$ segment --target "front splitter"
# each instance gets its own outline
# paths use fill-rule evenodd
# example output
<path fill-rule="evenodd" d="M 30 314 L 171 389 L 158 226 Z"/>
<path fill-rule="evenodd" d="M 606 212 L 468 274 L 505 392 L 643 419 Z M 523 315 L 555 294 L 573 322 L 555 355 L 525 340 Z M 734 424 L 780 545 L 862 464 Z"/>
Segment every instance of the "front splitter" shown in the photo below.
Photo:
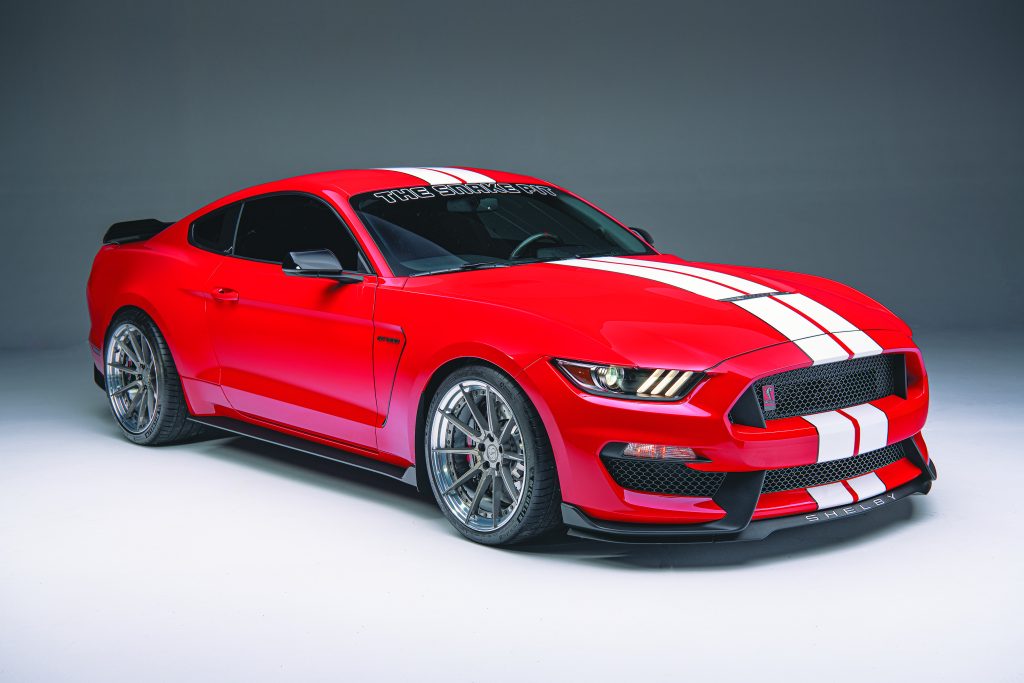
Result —
<path fill-rule="evenodd" d="M 562 504 L 562 517 L 570 535 L 583 538 L 619 543 L 664 544 L 727 542 L 761 540 L 778 530 L 812 525 L 860 516 L 888 506 L 911 495 L 928 493 L 937 475 L 934 463 L 929 461 L 919 476 L 909 482 L 883 494 L 847 505 L 808 513 L 748 522 L 743 528 L 725 530 L 715 527 L 715 523 L 684 525 L 639 524 L 606 521 L 590 517 L 577 507 L 566 503 Z"/>

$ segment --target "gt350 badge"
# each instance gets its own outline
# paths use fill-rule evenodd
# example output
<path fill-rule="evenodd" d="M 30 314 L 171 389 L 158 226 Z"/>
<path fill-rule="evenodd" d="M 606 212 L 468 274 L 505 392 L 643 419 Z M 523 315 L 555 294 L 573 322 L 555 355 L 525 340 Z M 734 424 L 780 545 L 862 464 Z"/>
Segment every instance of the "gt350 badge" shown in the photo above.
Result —
<path fill-rule="evenodd" d="M 767 411 L 773 411 L 777 408 L 775 386 L 773 385 L 764 385 L 762 388 L 762 393 L 764 408 Z"/>

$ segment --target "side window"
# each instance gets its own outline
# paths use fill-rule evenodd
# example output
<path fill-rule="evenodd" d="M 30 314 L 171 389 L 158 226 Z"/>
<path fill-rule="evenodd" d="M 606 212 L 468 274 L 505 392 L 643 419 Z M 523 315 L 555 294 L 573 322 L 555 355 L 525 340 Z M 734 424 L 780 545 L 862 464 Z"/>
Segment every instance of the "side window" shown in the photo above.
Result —
<path fill-rule="evenodd" d="M 318 199 L 303 195 L 278 195 L 247 200 L 243 207 L 233 253 L 237 256 L 277 263 L 281 263 L 289 252 L 318 249 L 332 250 L 345 270 L 367 270 L 359 267 L 362 261 L 357 245 L 346 227 L 328 206 Z"/>
<path fill-rule="evenodd" d="M 228 253 L 233 242 L 236 224 L 241 204 L 233 204 L 213 211 L 197 219 L 192 223 L 190 235 L 194 245 L 207 250 L 222 253 Z"/>

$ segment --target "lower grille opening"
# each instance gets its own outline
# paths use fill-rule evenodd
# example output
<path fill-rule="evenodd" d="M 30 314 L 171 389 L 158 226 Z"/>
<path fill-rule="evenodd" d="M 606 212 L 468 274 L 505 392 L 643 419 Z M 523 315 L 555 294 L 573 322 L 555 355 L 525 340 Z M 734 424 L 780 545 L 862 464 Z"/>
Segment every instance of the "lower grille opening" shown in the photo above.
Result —
<path fill-rule="evenodd" d="M 641 492 L 680 496 L 713 498 L 724 483 L 727 473 L 698 471 L 680 462 L 602 456 L 601 460 L 615 482 L 624 489 Z M 873 451 L 843 459 L 792 467 L 766 470 L 761 494 L 800 489 L 832 483 L 863 475 L 899 461 L 908 456 L 908 439 Z"/>
<path fill-rule="evenodd" d="M 865 474 L 898 461 L 906 457 L 905 442 L 899 442 L 877 450 L 843 459 L 801 466 L 777 469 L 767 471 L 761 493 L 770 493 L 810 487 L 841 481 Z"/>
<path fill-rule="evenodd" d="M 704 472 L 692 469 L 683 463 L 660 460 L 647 460 L 628 458 L 602 457 L 602 461 L 615 482 L 621 487 L 634 491 L 694 497 L 714 497 L 727 475 L 723 472 Z"/>

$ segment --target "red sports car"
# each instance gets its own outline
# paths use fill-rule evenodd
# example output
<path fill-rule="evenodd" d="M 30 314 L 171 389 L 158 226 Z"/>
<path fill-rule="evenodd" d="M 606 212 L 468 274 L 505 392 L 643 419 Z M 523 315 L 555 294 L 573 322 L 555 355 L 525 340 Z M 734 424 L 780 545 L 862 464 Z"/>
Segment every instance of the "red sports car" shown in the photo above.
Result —
<path fill-rule="evenodd" d="M 761 538 L 777 529 L 859 515 L 914 493 L 927 493 L 936 474 L 921 434 L 929 404 L 926 372 L 908 326 L 871 298 L 833 281 L 794 273 L 689 262 L 657 251 L 648 232 L 621 224 L 585 200 L 551 183 L 519 174 L 465 168 L 418 167 L 338 171 L 291 178 L 237 192 L 170 224 L 150 219 L 114 224 L 107 232 L 87 283 L 95 375 L 126 438 L 144 445 L 174 444 L 210 427 L 261 439 L 390 476 L 431 492 L 454 527 L 471 540 L 494 545 L 521 542 L 559 528 L 590 538 L 641 541 L 732 540 Z"/>

